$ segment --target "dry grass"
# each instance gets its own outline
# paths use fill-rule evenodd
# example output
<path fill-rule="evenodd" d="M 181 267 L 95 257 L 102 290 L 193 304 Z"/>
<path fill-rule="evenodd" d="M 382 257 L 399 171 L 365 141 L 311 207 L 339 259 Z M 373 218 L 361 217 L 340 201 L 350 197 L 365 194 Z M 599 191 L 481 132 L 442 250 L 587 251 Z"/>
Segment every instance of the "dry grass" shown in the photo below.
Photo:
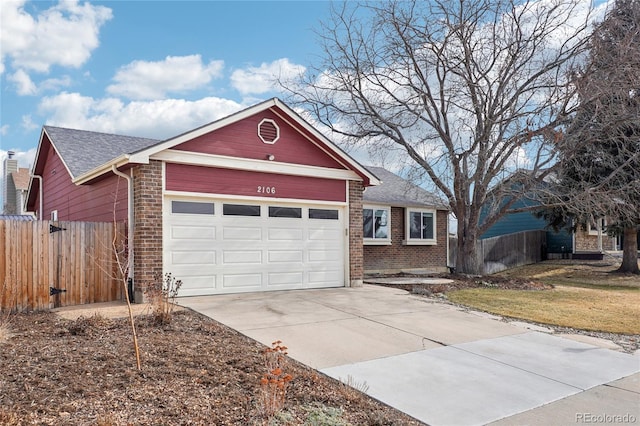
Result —
<path fill-rule="evenodd" d="M 451 301 L 496 314 L 542 323 L 586 330 L 628 334 L 640 334 L 640 289 L 593 289 L 577 287 L 559 286 L 554 289 L 543 291 L 527 291 L 492 289 L 467 289 L 449 293 L 448 297 Z"/>
<path fill-rule="evenodd" d="M 602 261 L 556 260 L 546 261 L 507 270 L 495 275 L 510 278 L 526 278 L 536 280 L 546 284 L 584 287 L 588 288 L 599 287 L 627 287 L 640 288 L 640 275 L 615 273 L 620 265 L 620 261 L 615 259 L 607 259 Z"/>
<path fill-rule="evenodd" d="M 7 342 L 13 335 L 13 334 L 9 325 L 7 322 L 0 324 L 0 345 L 1 345 Z"/>

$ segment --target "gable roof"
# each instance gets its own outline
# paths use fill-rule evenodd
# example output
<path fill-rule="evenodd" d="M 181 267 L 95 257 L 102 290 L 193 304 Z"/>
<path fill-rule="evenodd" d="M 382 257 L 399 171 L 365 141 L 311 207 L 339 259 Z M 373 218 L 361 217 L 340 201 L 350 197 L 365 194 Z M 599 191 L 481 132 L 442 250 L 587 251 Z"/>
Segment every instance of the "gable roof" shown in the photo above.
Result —
<path fill-rule="evenodd" d="M 70 129 L 51 126 L 44 126 L 43 131 L 48 137 L 73 179 L 75 179 L 96 169 L 103 165 L 112 163 L 119 158 L 161 142 L 159 140 L 144 138 L 87 131 Z"/>
<path fill-rule="evenodd" d="M 441 210 L 449 210 L 445 203 L 438 196 L 383 168 L 379 167 L 367 166 L 367 168 L 379 178 L 383 182 L 378 186 L 373 186 L 366 189 L 363 195 L 363 202 L 383 204 L 398 207 L 429 207 Z"/>
<path fill-rule="evenodd" d="M 300 134 L 323 150 L 328 155 L 362 178 L 365 186 L 380 184 L 379 180 L 364 167 L 277 98 L 273 98 L 208 124 L 163 141 L 151 139 L 63 128 L 44 125 L 34 165 L 34 171 L 38 167 L 40 152 L 45 134 L 64 163 L 74 183 L 81 184 L 111 172 L 112 166 L 121 167 L 130 164 L 147 164 L 152 156 L 202 135 L 224 127 L 265 110 L 270 110 L 296 129 Z"/>
<path fill-rule="evenodd" d="M 11 173 L 14 184 L 16 190 L 27 190 L 29 185 L 30 176 L 30 172 L 28 168 L 19 168 L 18 170 Z"/>

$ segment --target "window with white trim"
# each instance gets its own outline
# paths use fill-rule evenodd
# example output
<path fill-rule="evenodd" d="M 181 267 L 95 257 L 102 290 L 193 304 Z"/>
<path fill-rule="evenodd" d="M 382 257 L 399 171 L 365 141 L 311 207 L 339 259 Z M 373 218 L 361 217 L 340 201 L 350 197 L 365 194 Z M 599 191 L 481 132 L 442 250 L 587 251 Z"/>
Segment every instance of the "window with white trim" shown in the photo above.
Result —
<path fill-rule="evenodd" d="M 587 225 L 589 235 L 598 235 L 600 229 L 604 235 L 605 232 L 606 234 L 606 229 L 607 223 L 605 218 L 603 217 L 602 217 L 594 219 L 593 217 L 588 223 L 588 227 Z"/>
<path fill-rule="evenodd" d="M 436 210 L 415 209 L 407 208 L 405 220 L 406 227 L 405 232 L 405 239 L 404 244 L 411 245 L 416 245 L 420 244 L 427 245 L 437 245 Z"/>
<path fill-rule="evenodd" d="M 365 244 L 391 244 L 390 229 L 390 221 L 391 217 L 390 212 L 390 207 L 374 206 L 364 206 L 363 211 L 363 235 Z"/>

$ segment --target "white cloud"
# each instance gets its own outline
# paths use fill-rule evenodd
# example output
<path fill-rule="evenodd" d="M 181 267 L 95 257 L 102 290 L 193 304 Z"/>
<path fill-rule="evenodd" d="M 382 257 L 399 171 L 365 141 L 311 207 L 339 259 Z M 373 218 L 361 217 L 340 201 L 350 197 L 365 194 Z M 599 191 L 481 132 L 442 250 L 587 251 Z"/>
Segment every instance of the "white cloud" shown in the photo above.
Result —
<path fill-rule="evenodd" d="M 22 122 L 21 127 L 27 131 L 31 131 L 39 128 L 39 125 L 33 122 L 31 115 L 23 115 L 22 118 Z"/>
<path fill-rule="evenodd" d="M 3 0 L 0 4 L 0 42 L 2 46 L 2 66 L 3 70 L 5 57 L 11 58 L 12 67 L 16 69 L 21 68 L 28 71 L 48 72 L 52 65 L 77 68 L 86 62 L 95 48 L 99 45 L 98 34 L 101 26 L 113 17 L 111 9 L 86 2 L 80 5 L 77 0 L 60 1 L 58 4 L 40 12 L 36 17 L 24 10 L 25 0 Z"/>
<path fill-rule="evenodd" d="M 9 75 L 7 79 L 15 84 L 17 94 L 23 96 L 32 96 L 36 94 L 37 90 L 36 86 L 33 82 L 28 74 L 24 70 L 20 69 L 14 73 Z"/>
<path fill-rule="evenodd" d="M 116 98 L 95 99 L 75 93 L 65 93 L 43 98 L 39 106 L 39 112 L 49 117 L 47 124 L 78 129 L 163 139 L 174 136 L 231 114 L 243 108 L 244 106 L 228 99 L 209 97 L 194 101 L 175 99 L 156 100 L 147 102 L 137 101 L 126 103 Z"/>
<path fill-rule="evenodd" d="M 263 63 L 258 67 L 249 67 L 245 69 L 235 70 L 230 77 L 232 86 L 243 95 L 254 94 L 262 94 L 274 90 L 277 86 L 279 80 L 286 81 L 297 77 L 305 72 L 306 68 L 304 66 L 291 63 L 287 58 L 282 58 L 269 63 Z"/>
<path fill-rule="evenodd" d="M 138 60 L 124 66 L 119 69 L 113 79 L 116 83 L 107 87 L 107 92 L 113 95 L 126 97 L 136 100 L 147 100 L 162 99 L 169 93 L 182 93 L 203 87 L 213 79 L 221 77 L 224 66 L 224 61 L 211 61 L 205 65 L 200 55 L 191 55 L 187 56 L 167 56 L 164 60 L 153 62 Z"/>
<path fill-rule="evenodd" d="M 0 127 L 0 135 L 4 136 L 5 135 L 7 134 L 9 129 L 9 125 L 5 124 Z"/>

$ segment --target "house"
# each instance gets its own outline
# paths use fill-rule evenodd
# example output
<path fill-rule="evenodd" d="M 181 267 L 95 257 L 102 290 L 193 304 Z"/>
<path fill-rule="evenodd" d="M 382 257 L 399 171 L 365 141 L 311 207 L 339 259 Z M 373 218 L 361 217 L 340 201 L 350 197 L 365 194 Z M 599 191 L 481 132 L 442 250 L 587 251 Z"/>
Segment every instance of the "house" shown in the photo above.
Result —
<path fill-rule="evenodd" d="M 136 300 L 141 300 L 146 286 L 166 271 L 183 281 L 181 296 L 323 287 L 360 286 L 363 279 L 363 211 L 363 190 L 380 184 L 376 175 L 350 157 L 278 99 L 271 99 L 209 124 L 163 141 L 46 126 L 42 129 L 27 198 L 27 207 L 41 218 L 62 221 L 127 221 L 131 263 L 129 275 L 134 281 Z M 444 221 L 438 218 L 434 223 L 440 234 Z M 393 225 L 395 212 L 388 210 Z"/>
<path fill-rule="evenodd" d="M 363 197 L 363 230 L 364 252 L 364 271 L 369 274 L 380 273 L 419 272 L 427 271 L 434 272 L 445 272 L 448 264 L 448 219 L 449 209 L 437 196 L 380 167 L 367 167 L 383 182 L 379 185 L 366 188 Z"/>
<path fill-rule="evenodd" d="M 546 230 L 546 253 L 548 259 L 566 258 L 585 259 L 601 259 L 603 251 L 614 251 L 619 250 L 621 246 L 617 238 L 606 234 L 606 222 L 601 219 L 599 224 L 595 222 L 578 227 L 574 230 L 568 229 L 561 229 L 557 231 L 548 228 L 547 222 L 542 218 L 538 218 L 530 211 L 522 211 L 515 213 L 509 213 L 502 217 L 481 236 L 482 239 L 524 231 L 537 230 Z M 528 207 L 524 201 L 519 201 L 514 204 L 513 209 Z"/>
<path fill-rule="evenodd" d="M 30 177 L 29 168 L 19 168 L 17 159 L 13 158 L 14 152 L 9 150 L 3 164 L 3 198 L 4 202 L 3 211 L 4 215 L 26 215 L 25 204 L 25 199 Z"/>
<path fill-rule="evenodd" d="M 483 239 L 525 231 L 542 230 L 546 230 L 546 251 L 548 255 L 552 257 L 556 255 L 559 257 L 566 256 L 573 252 L 574 243 L 572 230 L 564 229 L 556 231 L 547 227 L 547 223 L 543 218 L 539 218 L 531 211 L 518 211 L 520 212 L 506 214 L 490 227 L 480 238 Z M 538 203 L 528 199 L 520 199 L 513 204 L 512 209 L 523 209 L 538 205 Z M 484 220 L 486 213 L 483 211 L 480 218 Z"/>

